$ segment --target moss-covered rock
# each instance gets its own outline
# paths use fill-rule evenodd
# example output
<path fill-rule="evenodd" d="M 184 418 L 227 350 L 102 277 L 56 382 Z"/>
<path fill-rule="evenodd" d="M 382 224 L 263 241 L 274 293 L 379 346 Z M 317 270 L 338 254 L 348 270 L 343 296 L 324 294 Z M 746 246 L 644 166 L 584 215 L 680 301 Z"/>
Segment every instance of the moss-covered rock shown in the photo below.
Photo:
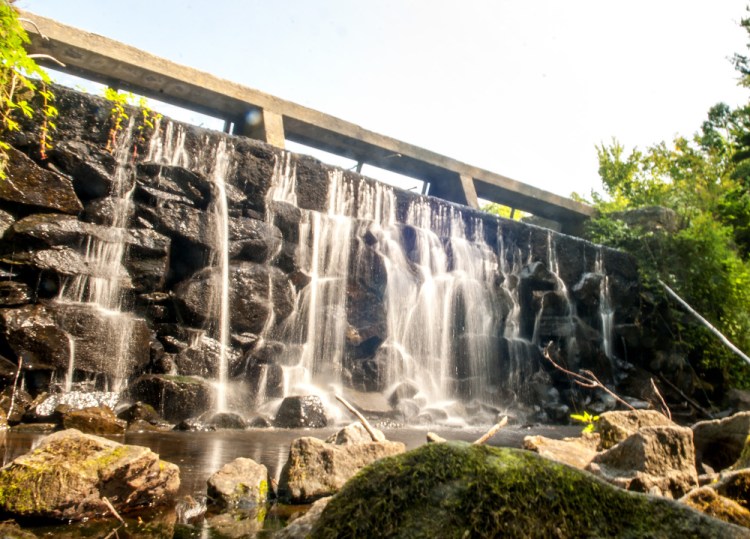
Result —
<path fill-rule="evenodd" d="M 238 458 L 226 464 L 219 470 L 210 476 L 207 482 L 207 494 L 209 504 L 224 508 L 250 508 L 266 502 L 268 498 L 269 488 L 269 478 L 267 468 L 251 459 L 247 458 Z"/>
<path fill-rule="evenodd" d="M 750 537 L 748 530 L 719 521 L 673 501 L 625 491 L 612 486 L 585 472 L 556 463 L 526 451 L 449 442 L 442 444 L 428 444 L 402 455 L 381 460 L 365 469 L 345 485 L 324 510 L 312 533 L 315 538 L 340 537 L 605 537 L 723 537 Z"/>
<path fill-rule="evenodd" d="M 120 512 L 171 502 L 179 487 L 179 469 L 173 464 L 162 461 L 147 447 L 120 444 L 97 436 L 83 434 L 76 430 L 71 429 L 53 434 L 43 439 L 35 450 L 19 457 L 0 470 L 0 513 L 14 517 L 77 520 L 98 516 L 113 516 L 104 497 Z"/>
<path fill-rule="evenodd" d="M 738 503 L 719 494 L 711 487 L 705 486 L 694 490 L 684 496 L 679 501 L 709 515 L 727 522 L 750 528 L 750 511 L 743 507 Z"/>

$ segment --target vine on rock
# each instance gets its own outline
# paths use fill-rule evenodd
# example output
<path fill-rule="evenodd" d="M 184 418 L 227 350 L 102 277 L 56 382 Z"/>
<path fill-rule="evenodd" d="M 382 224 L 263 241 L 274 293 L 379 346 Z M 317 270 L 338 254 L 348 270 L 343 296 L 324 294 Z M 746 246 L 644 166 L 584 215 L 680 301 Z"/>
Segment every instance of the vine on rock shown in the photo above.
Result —
<path fill-rule="evenodd" d="M 38 55 L 28 54 L 25 48 L 30 42 L 11 0 L 0 0 L 0 179 L 6 179 L 10 145 L 7 141 L 8 133 L 20 130 L 19 115 L 31 119 L 37 114 L 41 114 L 40 152 L 42 159 L 46 158 L 46 150 L 51 149 L 51 132 L 57 129 L 54 120 L 59 113 L 53 104 L 54 94 L 47 88 L 50 78 L 46 71 L 38 65 L 35 59 Z M 37 111 L 31 103 L 31 98 L 38 93 L 43 101 Z"/>

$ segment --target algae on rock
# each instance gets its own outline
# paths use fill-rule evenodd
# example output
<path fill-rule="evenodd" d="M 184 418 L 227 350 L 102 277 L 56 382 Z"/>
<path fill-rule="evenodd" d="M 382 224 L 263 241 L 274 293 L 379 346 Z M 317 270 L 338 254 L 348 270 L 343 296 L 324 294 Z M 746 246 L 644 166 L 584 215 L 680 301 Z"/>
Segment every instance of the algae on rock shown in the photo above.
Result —
<path fill-rule="evenodd" d="M 383 459 L 363 470 L 345 485 L 324 510 L 312 533 L 313 538 L 342 537 L 608 537 L 750 537 L 748 530 L 714 519 L 676 502 L 621 490 L 585 472 L 556 463 L 526 451 L 449 442 L 440 444 L 428 444 L 402 455 Z"/>

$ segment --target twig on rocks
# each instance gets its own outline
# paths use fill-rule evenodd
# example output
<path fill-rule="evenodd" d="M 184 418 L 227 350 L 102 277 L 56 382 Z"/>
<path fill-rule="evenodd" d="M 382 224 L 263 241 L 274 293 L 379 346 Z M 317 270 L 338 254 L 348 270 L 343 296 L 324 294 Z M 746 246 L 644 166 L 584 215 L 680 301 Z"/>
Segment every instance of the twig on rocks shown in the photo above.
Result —
<path fill-rule="evenodd" d="M 652 377 L 650 380 L 652 388 L 655 394 L 659 400 L 662 410 L 662 414 L 666 416 L 670 420 L 672 420 L 672 415 L 670 410 L 666 402 L 658 388 Z"/>
<path fill-rule="evenodd" d="M 543 356 L 558 370 L 571 377 L 575 383 L 582 387 L 593 389 L 597 388 L 601 389 L 607 393 L 620 403 L 630 410 L 635 411 L 635 408 L 626 401 L 620 397 L 602 383 L 591 370 L 581 370 L 579 374 L 564 368 L 553 360 L 549 351 L 553 343 L 551 341 L 543 350 Z"/>
<path fill-rule="evenodd" d="M 16 393 L 18 389 L 18 382 L 20 374 L 22 369 L 23 363 L 23 358 L 19 355 L 17 366 L 17 370 L 14 378 L 10 404 L 8 412 L 8 421 L 13 413 L 15 405 Z"/>
<path fill-rule="evenodd" d="M 108 499 L 108 498 L 103 496 L 102 499 L 112 514 L 122 523 L 124 527 L 127 527 L 127 524 L 114 507 Z"/>
<path fill-rule="evenodd" d="M 376 431 L 365 417 L 348 402 L 342 397 L 335 394 L 335 398 L 354 415 L 355 415 L 368 433 L 374 442 L 380 442 L 385 441 L 385 436 L 381 433 Z"/>
<path fill-rule="evenodd" d="M 660 380 L 669 386 L 673 390 L 677 393 L 690 405 L 695 409 L 705 415 L 707 418 L 711 419 L 715 418 L 711 412 L 704 408 L 694 400 L 688 396 L 681 390 L 671 382 L 660 374 L 658 376 Z"/>
<path fill-rule="evenodd" d="M 488 441 L 497 434 L 497 432 L 503 428 L 507 424 L 508 420 L 508 416 L 503 416 L 501 420 L 491 428 L 483 435 L 479 438 L 473 442 L 473 445 L 482 445 Z"/>

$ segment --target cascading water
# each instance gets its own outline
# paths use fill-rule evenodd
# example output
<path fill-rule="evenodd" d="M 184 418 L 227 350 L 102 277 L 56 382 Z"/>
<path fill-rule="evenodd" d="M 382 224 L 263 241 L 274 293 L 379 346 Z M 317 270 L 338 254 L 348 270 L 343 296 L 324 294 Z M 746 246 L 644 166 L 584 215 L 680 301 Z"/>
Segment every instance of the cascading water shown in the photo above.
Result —
<path fill-rule="evenodd" d="M 229 348 L 230 332 L 229 295 L 229 220 L 225 181 L 230 165 L 230 158 L 225 139 L 221 139 L 215 150 L 211 175 L 211 180 L 216 189 L 212 213 L 213 217 L 214 239 L 217 250 L 215 254 L 216 260 L 214 264 L 218 269 L 214 285 L 214 295 L 218 297 L 214 303 L 216 311 L 214 319 L 218 321 L 216 335 L 219 344 L 219 351 L 217 380 L 216 407 L 217 411 L 224 412 L 227 408 L 227 393 L 228 371 L 227 353 Z"/>
<path fill-rule="evenodd" d="M 614 360 L 612 340 L 614 319 L 614 310 L 611 299 L 609 282 L 609 278 L 605 271 L 602 251 L 600 248 L 597 252 L 595 267 L 595 272 L 601 276 L 599 298 L 599 311 L 601 322 L 602 344 L 603 352 L 610 361 Z"/>
<path fill-rule="evenodd" d="M 130 164 L 134 122 L 132 118 L 126 129 L 118 136 L 113 152 L 116 164 L 113 176 L 111 221 L 108 228 L 102 228 L 97 235 L 89 236 L 85 247 L 84 264 L 91 270 L 66 281 L 61 288 L 57 300 L 59 304 L 78 305 L 93 312 L 101 324 L 101 331 L 105 334 L 101 337 L 108 347 L 107 361 L 110 378 L 105 381 L 109 390 L 116 393 L 120 391 L 125 380 L 129 359 L 130 337 L 135 316 L 123 310 L 123 285 L 129 282 L 128 272 L 123 265 L 126 248 L 127 223 L 132 210 L 132 196 L 134 185 Z M 71 334 L 70 341 L 71 364 L 66 375 L 65 386 L 66 392 L 72 389 L 74 379 L 76 342 Z"/>

